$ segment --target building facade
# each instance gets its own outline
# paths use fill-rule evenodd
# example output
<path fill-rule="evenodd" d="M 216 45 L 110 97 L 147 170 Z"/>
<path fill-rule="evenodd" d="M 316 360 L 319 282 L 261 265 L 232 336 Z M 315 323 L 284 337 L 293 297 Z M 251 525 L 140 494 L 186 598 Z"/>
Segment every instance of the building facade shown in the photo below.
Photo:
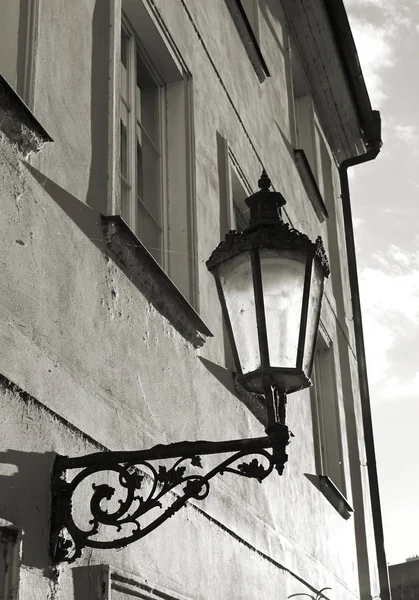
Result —
<path fill-rule="evenodd" d="M 389 565 L 389 574 L 392 597 L 395 600 L 417 600 L 419 597 L 419 558 L 417 555 L 406 559 L 405 563 L 401 563 Z"/>
<path fill-rule="evenodd" d="M 0 64 L 2 252 L 0 393 L 2 414 L 0 507 L 1 583 L 4 598 L 125 600 L 129 598 L 274 600 L 308 596 L 343 600 L 389 598 L 364 360 L 346 168 L 378 154 L 380 143 L 379 114 L 371 108 L 343 4 L 333 0 L 6 0 L 0 30 Z M 142 449 L 183 440 L 226 440 L 263 436 L 266 416 L 258 398 L 238 387 L 214 281 L 204 262 L 229 230 L 245 228 L 249 214 L 244 199 L 255 191 L 263 168 L 286 200 L 283 219 L 313 239 L 321 234 L 332 267 L 323 299 L 312 388 L 289 395 L 288 423 L 293 435 L 283 476 L 274 473 L 261 483 L 227 472 L 213 479 L 207 499 L 190 499 L 182 509 L 142 539 L 122 549 L 85 548 L 73 562 L 52 560 L 49 527 L 56 517 L 50 481 L 56 455 L 80 456 L 95 452 Z M 88 528 L 91 488 L 86 487 L 73 499 L 82 527 Z"/>

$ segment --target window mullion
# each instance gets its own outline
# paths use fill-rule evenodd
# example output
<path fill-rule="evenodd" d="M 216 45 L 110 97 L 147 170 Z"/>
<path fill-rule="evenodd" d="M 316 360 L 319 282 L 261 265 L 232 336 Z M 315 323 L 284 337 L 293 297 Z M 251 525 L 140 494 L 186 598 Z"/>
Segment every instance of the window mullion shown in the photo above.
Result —
<path fill-rule="evenodd" d="M 128 114 L 129 132 L 128 131 L 129 164 L 130 198 L 130 226 L 134 233 L 138 234 L 138 215 L 136 197 L 137 199 L 137 170 L 136 135 L 136 120 L 137 122 L 135 97 L 136 89 L 136 43 L 134 35 L 131 33 L 129 47 L 129 57 L 128 78 L 129 98 L 130 110 Z"/>
<path fill-rule="evenodd" d="M 159 100 L 160 104 L 160 146 L 162 149 L 160 161 L 160 208 L 162 236 L 161 236 L 163 268 L 168 269 L 169 261 L 168 253 L 170 250 L 168 236 L 168 189 L 167 166 L 168 143 L 167 136 L 167 102 L 166 85 L 160 88 Z"/>

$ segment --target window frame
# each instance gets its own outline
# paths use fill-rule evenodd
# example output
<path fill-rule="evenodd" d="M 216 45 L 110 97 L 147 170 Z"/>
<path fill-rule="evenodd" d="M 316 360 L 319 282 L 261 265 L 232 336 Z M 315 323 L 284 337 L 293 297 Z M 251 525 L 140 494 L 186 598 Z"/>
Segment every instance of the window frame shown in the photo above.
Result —
<path fill-rule="evenodd" d="M 322 322 L 320 321 L 313 371 L 313 385 L 310 391 L 311 400 L 315 458 L 317 478 L 316 486 L 337 512 L 346 520 L 352 515 L 353 509 L 347 499 L 347 478 L 346 467 L 344 463 L 343 442 L 344 430 L 341 418 L 341 409 L 339 405 L 339 401 L 336 374 L 336 363 L 333 343 Z M 332 404 L 334 412 L 335 422 L 334 433 L 337 440 L 340 477 L 337 482 L 330 469 L 330 456 L 336 457 L 335 448 L 331 448 L 330 439 L 328 445 L 328 429 L 325 424 L 325 414 Z M 327 352 L 329 381 L 327 387 L 332 396 L 328 401 L 328 406 L 320 397 L 320 381 L 319 373 L 316 374 L 316 364 L 319 352 Z"/>
<path fill-rule="evenodd" d="M 121 51 L 121 24 L 124 15 L 135 32 L 142 48 L 151 61 L 165 86 L 167 95 L 166 137 L 164 143 L 165 158 L 162 197 L 165 214 L 162 270 L 195 311 L 199 309 L 199 299 L 197 291 L 198 270 L 197 261 L 195 186 L 193 91 L 192 77 L 157 8 L 146 0 L 115 0 L 112 5 L 110 50 L 108 160 L 108 195 L 107 216 L 121 216 L 120 170 L 120 125 L 119 70 Z M 182 151 L 170 151 L 175 139 L 180 140 Z M 139 237 L 138 244 L 146 247 Z"/>
<path fill-rule="evenodd" d="M 222 137 L 218 131 L 217 133 L 218 166 L 219 186 L 220 218 L 220 239 L 224 239 L 225 235 L 231 230 L 241 230 L 247 225 L 248 219 L 244 212 L 250 210 L 246 207 L 241 215 L 242 223 L 237 222 L 236 208 L 240 209 L 234 201 L 234 178 L 240 187 L 245 197 L 250 196 L 253 192 L 249 182 L 226 138 Z M 235 373 L 235 365 L 229 339 L 224 322 L 223 324 L 224 365 L 230 371 Z M 237 225 L 242 226 L 237 229 Z"/>
<path fill-rule="evenodd" d="M 30 109 L 33 109 L 33 105 L 35 60 L 35 53 L 37 44 L 39 11 L 39 0 L 14 0 L 11 3 L 16 11 L 15 17 L 16 31 L 14 32 L 9 29 L 8 33 L 15 36 L 13 52 L 8 49 L 1 48 L 0 43 L 0 49 L 8 64 L 8 68 L 3 72 L 3 67 L 0 73 L 23 100 Z M 7 27 L 7 21 L 4 19 L 4 26 Z M 4 7 L 2 13 L 8 8 Z"/>
<path fill-rule="evenodd" d="M 313 410 L 313 425 L 315 437 L 317 474 L 321 477 L 328 477 L 345 498 L 347 491 L 347 486 L 343 455 L 341 411 L 339 405 L 338 390 L 336 376 L 336 363 L 334 351 L 334 345 L 324 326 L 320 326 L 317 341 L 313 367 L 313 385 L 311 389 Z M 330 416 L 333 421 L 333 431 L 330 431 Z M 332 458 L 335 463 L 332 467 Z"/>
<path fill-rule="evenodd" d="M 127 178 L 120 172 L 121 186 L 125 185 L 128 191 L 129 215 L 124 214 L 124 210 L 121 192 L 121 215 L 137 237 L 141 240 L 139 220 L 139 203 L 161 231 L 160 241 L 161 245 L 161 260 L 157 259 L 153 248 L 149 249 L 150 253 L 155 257 L 164 270 L 167 270 L 167 214 L 166 210 L 167 204 L 166 128 L 167 120 L 166 108 L 167 104 L 167 94 L 166 85 L 128 20 L 126 16 L 122 13 L 121 22 L 121 31 L 125 30 L 128 35 L 128 73 L 127 73 L 129 104 L 128 106 L 121 94 L 120 103 L 126 105 L 128 125 L 127 132 L 127 165 L 128 169 Z M 158 194 L 159 212 L 161 216 L 159 223 L 141 198 L 138 190 L 137 125 L 159 154 L 159 171 L 157 185 L 159 189 Z M 159 148 L 156 147 L 154 142 L 138 117 L 134 77 L 139 53 L 151 77 L 155 80 L 158 91 L 157 103 Z"/>
<path fill-rule="evenodd" d="M 248 22 L 256 39 L 259 45 L 260 41 L 259 16 L 259 0 L 239 0 L 244 11 Z"/>
<path fill-rule="evenodd" d="M 1 572 L 0 575 L 0 598 L 4 598 L 8 600 L 18 600 L 19 596 L 20 578 L 20 571 L 22 560 L 22 530 L 13 524 L 3 519 L 0 519 L 0 566 L 4 571 L 4 580 Z"/>
<path fill-rule="evenodd" d="M 243 200 L 254 193 L 247 178 L 227 140 L 218 134 L 219 170 L 220 200 L 220 213 L 221 217 L 220 230 L 220 236 L 222 240 L 229 230 L 236 230 L 240 231 L 247 226 L 247 214 L 250 210 L 243 204 Z M 234 198 L 234 191 L 239 186 L 243 196 L 242 206 L 238 205 Z M 240 217 L 241 223 L 238 222 L 237 216 L 237 212 L 241 212 Z"/>
<path fill-rule="evenodd" d="M 289 108 L 290 112 L 290 132 L 291 142 L 294 148 L 294 161 L 309 199 L 320 222 L 324 222 L 329 215 L 325 201 L 325 190 L 329 191 L 332 182 L 324 182 L 325 170 L 323 163 L 325 152 L 330 155 L 327 143 L 317 116 L 313 98 L 306 79 L 298 55 L 294 50 L 291 40 L 288 36 L 288 55 L 289 81 L 288 92 L 290 96 Z"/>
<path fill-rule="evenodd" d="M 258 0 L 252 0 L 257 5 L 254 9 L 253 23 L 250 22 L 248 11 L 243 5 L 241 0 L 225 0 L 226 4 L 249 59 L 261 84 L 271 75 L 264 59 L 260 45 L 260 25 Z M 257 31 L 254 31 L 253 27 L 257 27 Z"/>

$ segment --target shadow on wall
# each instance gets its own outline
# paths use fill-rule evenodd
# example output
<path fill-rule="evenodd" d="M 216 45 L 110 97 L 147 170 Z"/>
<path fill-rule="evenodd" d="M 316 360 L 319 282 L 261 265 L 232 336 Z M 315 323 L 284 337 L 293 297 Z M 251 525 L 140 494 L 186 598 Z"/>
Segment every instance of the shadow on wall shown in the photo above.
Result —
<path fill-rule="evenodd" d="M 238 384 L 235 377 L 235 373 L 211 361 L 202 357 L 198 357 L 200 361 L 215 378 L 237 399 L 244 404 L 247 408 L 260 423 L 266 427 L 267 423 L 266 411 L 262 399 L 256 394 L 247 392 L 243 387 Z"/>
<path fill-rule="evenodd" d="M 86 199 L 86 203 L 95 210 L 106 213 L 107 207 L 108 150 L 108 124 L 110 116 L 109 111 L 109 85 L 110 21 L 111 5 L 109 0 L 96 0 L 92 21 L 92 45 L 91 68 L 91 160 L 89 181 Z"/>
<path fill-rule="evenodd" d="M 86 205 L 34 167 L 26 162 L 24 166 L 50 197 L 62 210 L 89 240 L 93 244 L 100 250 L 106 263 L 111 259 L 126 276 L 148 302 L 154 306 L 159 313 L 166 317 L 179 332 L 189 341 L 197 347 L 203 344 L 202 332 L 205 336 L 211 336 L 211 333 L 197 315 L 191 319 L 184 317 L 185 311 L 183 301 L 183 308 L 175 301 L 181 294 L 173 294 L 173 283 L 167 291 L 169 278 L 157 264 L 153 258 L 146 258 L 150 255 L 143 245 L 130 230 L 121 217 L 105 217 L 98 211 Z"/>
<path fill-rule="evenodd" d="M 51 501 L 50 490 L 50 482 L 52 467 L 56 456 L 55 452 L 40 453 L 9 450 L 0 453 L 0 516 L 23 530 L 23 556 L 22 563 L 27 566 L 45 570 L 50 566 L 49 551 L 50 505 Z M 13 474 L 3 474 L 8 472 Z"/>
<path fill-rule="evenodd" d="M 95 245 L 103 252 L 105 252 L 105 240 L 102 231 L 102 224 L 100 212 L 94 210 L 79 200 L 27 162 L 23 162 L 24 165 L 38 183 L 44 188 L 46 192 L 55 202 L 80 229 L 85 235 Z"/>

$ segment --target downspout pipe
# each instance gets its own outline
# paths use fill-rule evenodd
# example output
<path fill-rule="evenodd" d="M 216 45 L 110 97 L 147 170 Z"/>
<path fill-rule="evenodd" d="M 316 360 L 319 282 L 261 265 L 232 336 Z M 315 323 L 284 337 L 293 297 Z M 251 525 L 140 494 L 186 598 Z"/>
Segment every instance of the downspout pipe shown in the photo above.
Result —
<path fill-rule="evenodd" d="M 364 434 L 372 513 L 381 600 L 391 600 L 391 593 L 384 541 L 384 536 L 376 460 L 368 379 L 360 299 L 353 225 L 348 177 L 348 168 L 375 159 L 381 149 L 381 123 L 379 111 L 371 111 L 374 124 L 375 134 L 367 145 L 367 152 L 362 155 L 343 161 L 339 168 L 341 192 L 350 285 L 356 349 Z"/>

